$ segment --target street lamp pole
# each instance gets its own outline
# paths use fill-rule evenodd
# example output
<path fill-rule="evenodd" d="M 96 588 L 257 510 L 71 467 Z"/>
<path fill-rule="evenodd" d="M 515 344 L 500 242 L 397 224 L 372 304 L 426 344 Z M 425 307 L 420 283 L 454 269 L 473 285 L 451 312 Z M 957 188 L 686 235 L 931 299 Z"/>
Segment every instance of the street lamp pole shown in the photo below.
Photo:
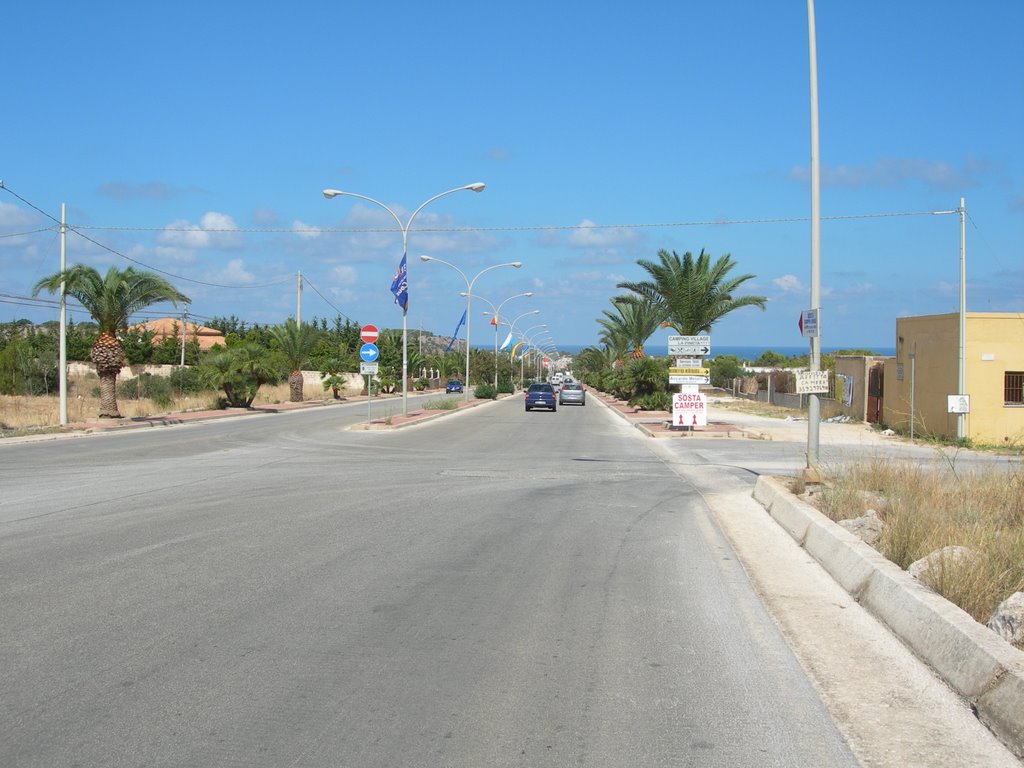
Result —
<path fill-rule="evenodd" d="M 358 198 L 379 206 L 388 212 L 395 220 L 398 225 L 402 235 L 402 260 L 400 264 L 406 264 L 408 231 L 413 221 L 419 212 L 430 203 L 440 198 L 456 192 L 466 190 L 476 192 L 484 191 L 485 184 L 481 182 L 475 182 L 440 193 L 428 199 L 415 209 L 405 222 L 389 207 L 379 200 L 360 194 L 334 189 L 324 189 L 322 193 L 325 198 L 330 199 L 340 196 L 346 196 Z M 408 299 L 403 308 L 402 349 L 402 383 L 403 415 L 408 415 L 408 349 L 407 345 L 408 333 L 407 315 L 408 311 Z"/>
<path fill-rule="evenodd" d="M 508 266 L 518 268 L 522 267 L 522 262 L 510 262 L 493 265 L 482 270 L 470 280 L 462 270 L 447 261 L 426 255 L 421 255 L 420 259 L 425 262 L 433 261 L 448 266 L 459 274 L 466 283 L 467 289 L 465 293 L 467 301 L 466 310 L 466 349 L 464 395 L 464 400 L 469 401 L 470 346 L 471 312 L 472 289 L 477 279 L 487 272 L 502 267 Z"/>
<path fill-rule="evenodd" d="M 505 303 L 519 297 L 532 297 L 534 292 L 524 292 L 510 297 L 501 302 L 496 308 L 492 302 L 482 297 L 478 297 L 486 302 L 492 309 L 492 313 L 494 328 L 494 387 L 497 391 L 498 383 L 498 327 L 500 323 L 500 312 Z M 538 309 L 533 312 L 539 312 Z M 490 314 L 485 312 L 485 315 Z"/>

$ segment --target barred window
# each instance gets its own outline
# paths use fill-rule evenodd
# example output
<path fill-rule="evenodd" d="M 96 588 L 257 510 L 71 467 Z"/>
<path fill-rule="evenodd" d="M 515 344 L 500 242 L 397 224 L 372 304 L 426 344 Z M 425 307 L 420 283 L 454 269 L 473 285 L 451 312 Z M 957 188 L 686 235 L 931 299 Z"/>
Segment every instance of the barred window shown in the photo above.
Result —
<path fill-rule="evenodd" d="M 1007 371 L 1004 376 L 1004 405 L 1024 405 L 1024 372 L 1018 371 Z"/>

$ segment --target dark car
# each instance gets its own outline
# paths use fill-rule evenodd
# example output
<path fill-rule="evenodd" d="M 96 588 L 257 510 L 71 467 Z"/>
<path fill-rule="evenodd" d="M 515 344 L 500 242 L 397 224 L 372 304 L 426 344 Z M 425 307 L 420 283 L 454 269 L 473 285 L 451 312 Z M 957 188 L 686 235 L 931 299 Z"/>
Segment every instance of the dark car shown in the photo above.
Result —
<path fill-rule="evenodd" d="M 447 382 L 446 387 L 446 393 L 461 393 L 464 391 L 462 382 L 456 379 L 452 379 Z"/>
<path fill-rule="evenodd" d="M 563 405 L 570 403 L 575 403 L 585 407 L 586 396 L 584 387 L 580 383 L 566 381 L 562 386 L 559 392 L 558 399 L 558 404 Z"/>
<path fill-rule="evenodd" d="M 554 389 L 551 384 L 543 383 L 536 383 L 530 385 L 525 394 L 525 410 L 529 411 L 533 408 L 548 408 L 553 411 L 556 411 L 557 405 L 555 393 Z"/>

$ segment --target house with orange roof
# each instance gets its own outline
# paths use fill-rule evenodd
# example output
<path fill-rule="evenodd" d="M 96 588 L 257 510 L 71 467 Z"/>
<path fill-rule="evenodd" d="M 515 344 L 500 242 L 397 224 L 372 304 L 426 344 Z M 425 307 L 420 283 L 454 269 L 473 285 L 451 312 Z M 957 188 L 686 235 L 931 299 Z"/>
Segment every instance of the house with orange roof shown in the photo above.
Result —
<path fill-rule="evenodd" d="M 161 318 L 144 322 L 132 327 L 139 330 L 149 330 L 155 334 L 153 340 L 154 346 L 162 343 L 164 339 L 169 337 L 180 340 L 183 327 L 188 341 L 196 341 L 201 351 L 207 351 L 217 344 L 225 345 L 224 335 L 221 331 L 189 322 L 184 322 L 179 318 Z"/>

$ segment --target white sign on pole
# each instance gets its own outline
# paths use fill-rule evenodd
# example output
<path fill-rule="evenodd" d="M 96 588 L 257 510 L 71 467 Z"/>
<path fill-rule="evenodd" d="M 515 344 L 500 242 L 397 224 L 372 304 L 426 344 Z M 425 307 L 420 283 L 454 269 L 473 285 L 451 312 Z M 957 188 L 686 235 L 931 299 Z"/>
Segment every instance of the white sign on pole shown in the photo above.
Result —
<path fill-rule="evenodd" d="M 707 405 L 706 396 L 696 392 L 673 393 L 672 426 L 682 426 L 686 427 L 707 426 Z"/>
<path fill-rule="evenodd" d="M 676 356 L 709 355 L 711 347 L 711 340 L 709 335 L 703 335 L 699 336 L 668 336 L 668 356 Z"/>
<path fill-rule="evenodd" d="M 953 414 L 970 414 L 970 395 L 947 395 L 947 412 Z"/>
<path fill-rule="evenodd" d="M 689 368 L 696 368 L 703 367 L 705 360 L 701 357 L 676 357 L 674 363 L 674 367 Z"/>
<path fill-rule="evenodd" d="M 809 309 L 802 311 L 799 324 L 802 336 L 809 338 L 819 337 L 819 309 Z"/>
<path fill-rule="evenodd" d="M 710 385 L 710 376 L 690 375 L 673 375 L 669 374 L 669 385 Z"/>
<path fill-rule="evenodd" d="M 376 375 L 378 372 L 379 363 L 375 362 L 360 362 L 360 374 L 365 375 Z"/>
<path fill-rule="evenodd" d="M 829 389 L 828 371 L 798 371 L 796 374 L 796 394 L 814 394 L 827 393 Z"/>

